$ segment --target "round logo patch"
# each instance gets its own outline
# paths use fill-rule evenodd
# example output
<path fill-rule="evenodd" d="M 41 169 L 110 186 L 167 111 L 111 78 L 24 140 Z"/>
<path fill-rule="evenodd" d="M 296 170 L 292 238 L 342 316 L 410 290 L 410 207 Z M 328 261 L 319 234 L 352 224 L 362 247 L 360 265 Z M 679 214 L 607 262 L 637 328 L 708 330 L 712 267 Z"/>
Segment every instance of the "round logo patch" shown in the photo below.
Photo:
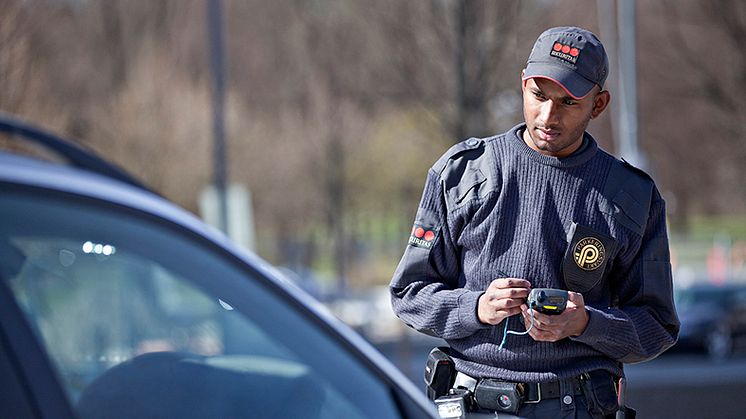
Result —
<path fill-rule="evenodd" d="M 605 258 L 605 249 L 601 241 L 592 237 L 587 237 L 578 241 L 574 249 L 574 259 L 576 263 L 581 269 L 589 271 L 597 269 L 603 262 Z"/>

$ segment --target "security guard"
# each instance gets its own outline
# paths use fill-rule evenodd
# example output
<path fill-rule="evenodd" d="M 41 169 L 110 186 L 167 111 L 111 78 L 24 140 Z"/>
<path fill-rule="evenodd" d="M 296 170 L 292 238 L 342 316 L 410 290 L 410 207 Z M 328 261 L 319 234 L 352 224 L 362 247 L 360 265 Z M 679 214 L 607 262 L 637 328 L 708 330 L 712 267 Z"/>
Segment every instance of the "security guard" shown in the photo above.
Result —
<path fill-rule="evenodd" d="M 398 317 L 416 330 L 445 339 L 450 347 L 434 365 L 454 363 L 454 373 L 441 374 L 428 367 L 425 376 L 441 383 L 431 383 L 431 397 L 461 402 L 457 409 L 540 418 L 612 417 L 617 410 L 618 380 L 624 376 L 623 364 L 652 359 L 674 344 L 680 328 L 673 301 L 664 201 L 650 176 L 601 150 L 585 127 L 606 109 L 611 95 L 603 88 L 608 72 L 608 60 L 603 45 L 593 33 L 576 27 L 549 28 L 538 37 L 522 75 L 523 106 L 525 122 L 500 135 L 483 139 L 471 138 L 451 148 L 430 168 L 408 245 L 390 284 L 393 308 Z M 561 313 L 539 312 L 526 305 L 531 289 L 565 292 L 567 305 Z M 444 404 L 443 416 L 460 414 Z"/>

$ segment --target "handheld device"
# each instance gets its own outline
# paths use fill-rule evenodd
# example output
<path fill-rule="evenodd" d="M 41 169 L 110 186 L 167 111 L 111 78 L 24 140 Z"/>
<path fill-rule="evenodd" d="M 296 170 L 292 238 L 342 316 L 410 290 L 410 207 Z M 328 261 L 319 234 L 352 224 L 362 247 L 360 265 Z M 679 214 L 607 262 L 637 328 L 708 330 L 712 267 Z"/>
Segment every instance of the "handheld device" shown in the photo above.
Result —
<path fill-rule="evenodd" d="M 549 288 L 536 288 L 531 290 L 527 299 L 528 306 L 534 310 L 546 314 L 553 315 L 560 314 L 565 310 L 568 297 L 568 291 L 559 289 Z"/>

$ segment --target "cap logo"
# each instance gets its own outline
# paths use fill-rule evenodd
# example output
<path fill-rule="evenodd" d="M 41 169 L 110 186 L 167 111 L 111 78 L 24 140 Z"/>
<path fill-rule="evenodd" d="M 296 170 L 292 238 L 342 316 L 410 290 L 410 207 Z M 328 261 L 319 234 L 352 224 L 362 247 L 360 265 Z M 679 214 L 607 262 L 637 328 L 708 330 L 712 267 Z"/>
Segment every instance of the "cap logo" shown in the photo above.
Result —
<path fill-rule="evenodd" d="M 600 240 L 593 237 L 587 237 L 578 241 L 573 252 L 574 259 L 577 266 L 584 270 L 589 271 L 595 270 L 604 262 L 605 256 L 605 249 L 603 244 Z"/>
<path fill-rule="evenodd" d="M 580 53 L 580 49 L 576 47 L 572 47 L 568 45 L 559 42 L 555 42 L 550 52 L 550 56 L 556 57 L 571 63 L 576 64 L 578 57 Z"/>

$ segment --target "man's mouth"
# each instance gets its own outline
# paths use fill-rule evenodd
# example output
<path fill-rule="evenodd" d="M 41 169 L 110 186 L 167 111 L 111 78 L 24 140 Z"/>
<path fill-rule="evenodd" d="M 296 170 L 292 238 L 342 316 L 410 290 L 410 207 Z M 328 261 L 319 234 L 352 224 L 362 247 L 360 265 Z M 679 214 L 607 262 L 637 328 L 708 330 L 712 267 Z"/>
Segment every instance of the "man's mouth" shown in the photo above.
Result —
<path fill-rule="evenodd" d="M 546 141 L 551 141 L 555 140 L 559 137 L 560 133 L 559 131 L 555 130 L 550 130 L 539 128 L 537 128 L 537 131 L 541 140 Z"/>

